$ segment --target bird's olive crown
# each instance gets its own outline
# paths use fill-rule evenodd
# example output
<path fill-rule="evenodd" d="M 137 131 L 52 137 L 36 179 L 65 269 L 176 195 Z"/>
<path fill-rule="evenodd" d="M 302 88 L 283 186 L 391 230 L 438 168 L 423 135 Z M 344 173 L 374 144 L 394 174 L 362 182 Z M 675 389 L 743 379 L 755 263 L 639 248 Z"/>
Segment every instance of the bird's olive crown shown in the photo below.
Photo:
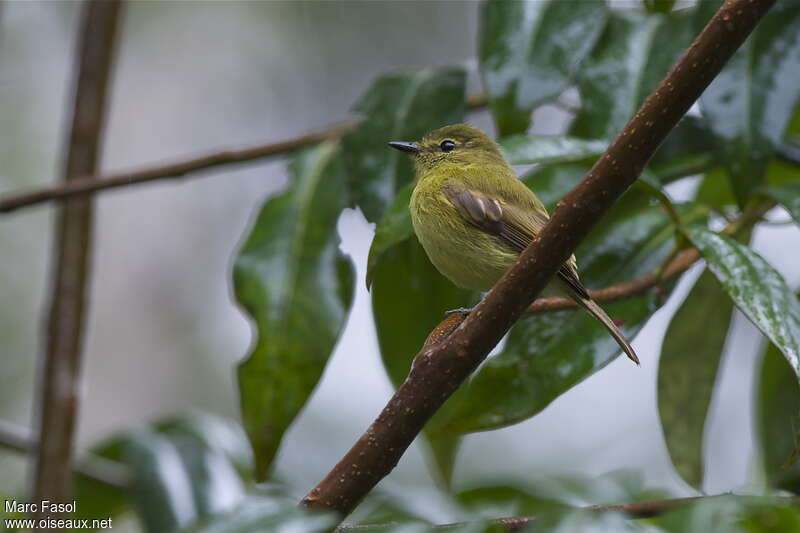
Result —
<path fill-rule="evenodd" d="M 417 144 L 422 151 L 434 153 L 448 153 L 461 150 L 494 152 L 500 154 L 499 146 L 490 137 L 480 130 L 467 124 L 456 124 L 440 128 L 429 133 Z"/>
<path fill-rule="evenodd" d="M 482 164 L 507 164 L 497 143 L 482 131 L 472 126 L 464 124 L 456 124 L 443 127 L 433 131 L 424 136 L 422 140 L 414 144 L 418 150 L 414 155 L 414 163 L 418 172 L 423 172 L 447 163 L 459 165 Z"/>

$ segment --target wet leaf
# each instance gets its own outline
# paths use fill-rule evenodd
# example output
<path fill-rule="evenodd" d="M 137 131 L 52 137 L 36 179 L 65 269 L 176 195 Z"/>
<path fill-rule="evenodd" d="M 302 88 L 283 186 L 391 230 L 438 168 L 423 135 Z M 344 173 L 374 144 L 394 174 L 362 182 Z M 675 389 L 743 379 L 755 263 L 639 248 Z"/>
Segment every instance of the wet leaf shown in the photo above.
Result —
<path fill-rule="evenodd" d="M 800 29 L 800 6 L 797 2 L 783 1 L 776 4 L 759 23 L 751 36 L 730 60 L 700 98 L 700 107 L 715 137 L 718 153 L 727 167 L 738 204 L 743 205 L 755 188 L 763 182 L 767 165 L 776 146 L 781 142 L 800 95 Z"/>
<path fill-rule="evenodd" d="M 735 532 L 762 533 L 783 533 L 796 530 L 800 525 L 800 514 L 795 504 L 786 498 L 727 495 L 700 498 L 692 505 L 682 506 L 649 520 L 658 530 L 673 533 L 731 533 Z"/>
<path fill-rule="evenodd" d="M 771 186 L 763 189 L 764 193 L 782 205 L 797 223 L 800 224 L 800 180 L 793 182 L 787 182 L 780 185 Z"/>
<path fill-rule="evenodd" d="M 233 462 L 225 447 L 230 437 L 237 438 L 240 444 L 247 443 L 244 433 L 235 437 L 227 433 L 232 429 L 216 423 L 211 418 L 201 419 L 196 417 L 191 419 L 180 419 L 160 433 L 167 437 L 178 453 L 188 476 L 195 508 L 199 517 L 204 517 L 231 510 L 241 502 L 245 496 L 245 488 Z"/>
<path fill-rule="evenodd" d="M 250 497 L 229 513 L 218 515 L 209 521 L 199 524 L 189 530 L 193 533 L 258 533 L 262 532 L 279 533 L 325 533 L 335 527 L 339 520 L 335 515 L 318 511 L 312 513 L 298 507 L 295 501 L 284 498 L 277 498 L 261 495 Z"/>
<path fill-rule="evenodd" d="M 609 144 L 603 140 L 588 140 L 565 136 L 531 135 L 515 135 L 501 140 L 500 144 L 505 153 L 507 158 L 512 165 L 525 165 L 537 163 L 548 164 L 577 162 L 589 159 L 595 159 L 604 152 Z"/>
<path fill-rule="evenodd" d="M 782 276 L 756 252 L 730 238 L 698 226 L 687 226 L 684 230 L 686 234 L 702 254 L 710 270 L 717 278 L 739 309 L 780 349 L 795 372 L 800 376 L 800 302 L 794 295 Z"/>
<path fill-rule="evenodd" d="M 115 518 L 117 514 L 132 507 L 137 512 L 146 532 L 172 531 L 189 526 L 206 517 L 230 510 L 245 498 L 244 487 L 249 478 L 238 473 L 245 461 L 250 468 L 249 446 L 246 437 L 236 423 L 196 412 L 192 415 L 167 420 L 115 436 L 92 449 L 92 454 L 110 461 L 105 467 L 126 473 L 125 487 L 112 486 L 84 476 L 76 476 L 76 498 L 78 502 L 76 518 L 93 519 Z"/>
<path fill-rule="evenodd" d="M 648 168 L 657 175 L 662 183 L 666 184 L 688 175 L 699 174 L 709 169 L 714 163 L 714 148 L 711 135 L 700 118 L 692 116 L 684 116 L 678 124 L 669 134 L 648 164 Z"/>
<path fill-rule="evenodd" d="M 254 450 L 257 479 L 264 480 L 284 433 L 305 403 L 318 381 L 343 327 L 352 300 L 354 271 L 351 263 L 340 251 L 336 222 L 345 204 L 344 175 L 337 148 L 329 143 L 298 153 L 289 166 L 292 182 L 287 191 L 265 202 L 236 260 L 234 267 L 234 290 L 238 301 L 252 318 L 257 330 L 257 339 L 248 357 L 237 367 L 243 423 Z"/>
<path fill-rule="evenodd" d="M 388 250 L 412 237 L 414 233 L 409 208 L 410 199 L 414 183 L 410 183 L 397 193 L 394 202 L 386 212 L 381 220 L 376 226 L 375 235 L 372 241 L 368 256 L 366 280 L 367 288 L 371 287 L 375 267 L 379 264 Z"/>
<path fill-rule="evenodd" d="M 151 430 L 143 429 L 132 434 L 125 439 L 123 450 L 123 460 L 135 474 L 132 498 L 136 505 L 137 513 L 143 524 L 145 531 L 152 533 L 177 530 L 194 524 L 200 516 L 194 500 L 191 482 L 190 473 L 186 470 L 179 451 L 167 437 Z"/>
<path fill-rule="evenodd" d="M 757 427 L 764 473 L 770 486 L 800 494 L 800 461 L 797 461 L 800 453 L 800 385 L 796 374 L 776 347 L 770 343 L 764 353 L 758 378 L 757 403 Z"/>
<path fill-rule="evenodd" d="M 703 437 L 706 418 L 712 395 L 721 356 L 732 317 L 733 304 L 711 272 L 706 271 L 700 277 L 672 319 L 666 332 L 659 361 L 658 384 L 658 407 L 667 448 L 675 468 L 685 481 L 699 490 L 703 479 Z"/>
<path fill-rule="evenodd" d="M 609 18 L 602 35 L 577 77 L 578 86 L 582 101 L 582 106 L 571 128 L 571 134 L 581 137 L 611 139 L 617 134 L 632 116 L 647 95 L 655 88 L 696 34 L 696 13 L 692 10 L 684 10 L 663 15 L 626 12 L 614 12 Z"/>
<path fill-rule="evenodd" d="M 396 193 L 412 180 L 413 176 L 410 160 L 407 155 L 386 146 L 388 141 L 415 141 L 432 130 L 445 125 L 461 122 L 463 118 L 465 91 L 465 74 L 462 68 L 440 68 L 380 76 L 356 105 L 354 111 L 366 117 L 355 131 L 343 136 L 343 150 L 350 197 L 349 203 L 357 205 L 369 221 L 377 222 L 394 200 Z"/>
<path fill-rule="evenodd" d="M 556 97 L 568 86 L 600 34 L 607 14 L 606 2 L 597 0 L 574 2 L 564 2 L 556 0 L 541 0 L 534 2 L 489 0 L 482 7 L 479 52 L 480 68 L 484 86 L 489 94 L 491 108 L 501 136 L 525 132 L 530 124 L 532 110 L 540 104 Z"/>

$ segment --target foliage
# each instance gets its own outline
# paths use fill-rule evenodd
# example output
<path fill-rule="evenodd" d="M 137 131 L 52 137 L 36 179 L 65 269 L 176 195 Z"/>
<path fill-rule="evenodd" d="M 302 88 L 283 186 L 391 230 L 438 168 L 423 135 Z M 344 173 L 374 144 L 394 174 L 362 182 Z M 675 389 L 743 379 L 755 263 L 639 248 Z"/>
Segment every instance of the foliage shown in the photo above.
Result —
<path fill-rule="evenodd" d="M 748 216 L 766 202 L 778 202 L 797 218 L 797 162 L 782 161 L 780 172 L 790 176 L 777 182 L 768 178 L 798 98 L 800 70 L 800 10 L 796 3 L 782 2 L 701 99 L 702 117 L 690 116 L 683 121 L 654 158 L 642 189 L 629 191 L 576 252 L 584 281 L 592 289 L 640 277 L 661 267 L 680 246 L 697 245 L 709 266 L 672 320 L 662 351 L 658 390 L 660 411 L 668 448 L 679 472 L 692 486 L 701 487 L 703 474 L 703 429 L 734 304 L 744 311 L 786 357 L 794 374 L 800 373 L 797 362 L 800 308 L 781 275 L 745 245 L 710 230 L 708 213 L 725 209 L 726 217 Z M 577 182 L 716 9 L 714 2 L 674 11 L 670 2 L 645 2 L 646 11 L 609 9 L 604 2 L 581 2 L 579 14 L 558 2 L 516 3 L 489 0 L 482 6 L 479 51 L 480 70 L 504 151 L 515 165 L 536 165 L 523 179 L 551 208 Z M 408 161 L 383 147 L 384 141 L 414 139 L 438 125 L 463 120 L 464 74 L 456 69 L 444 68 L 392 74 L 378 79 L 356 107 L 366 120 L 340 146 L 351 201 L 378 225 L 366 269 L 382 360 L 394 385 L 403 381 L 414 355 L 445 310 L 473 303 L 479 295 L 455 288 L 434 270 L 413 234 L 407 208 L 412 176 Z M 561 394 L 618 356 L 617 346 L 590 317 L 569 310 L 525 318 L 512 329 L 504 346 L 439 412 L 427 428 L 435 473 L 447 486 L 461 434 L 512 425 L 533 416 Z M 581 97 L 565 136 L 528 135 L 533 109 L 556 102 L 567 87 L 576 87 Z M 673 284 L 668 282 L 657 290 L 605 306 L 632 338 L 667 298 Z M 695 202 L 674 206 L 660 187 L 698 172 L 702 183 Z M 747 233 L 758 220 L 746 220 L 742 229 Z M 769 391 L 762 390 L 762 406 L 770 403 Z M 725 182 L 734 196 L 719 196 Z M 764 379 L 779 379 L 765 366 Z M 243 395 L 243 412 L 254 407 Z M 788 399 L 798 391 L 784 387 Z"/>
<path fill-rule="evenodd" d="M 589 288 L 599 288 L 657 271 L 682 247 L 696 246 L 709 266 L 671 321 L 662 350 L 658 386 L 658 403 L 667 445 L 678 472 L 698 489 L 703 481 L 703 432 L 734 304 L 754 322 L 790 363 L 786 369 L 765 358 L 762 382 L 780 382 L 781 405 L 796 405 L 800 324 L 800 306 L 781 274 L 747 246 L 744 238 L 775 201 L 797 219 L 799 163 L 781 157 L 784 138 L 800 94 L 800 6 L 795 2 L 780 2 L 701 99 L 701 116 L 686 116 L 653 159 L 640 188 L 628 192 L 576 252 L 583 278 Z M 645 11 L 611 9 L 602 1 L 581 2 L 579 8 L 559 2 L 506 2 L 489 0 L 482 5 L 479 44 L 480 70 L 504 151 L 514 165 L 536 165 L 523 179 L 551 208 L 584 174 L 713 13 L 718 4 L 706 1 L 693 8 L 673 10 L 673 2 L 644 1 Z M 356 107 L 366 120 L 341 143 L 349 199 L 377 224 L 365 278 L 372 295 L 373 311 L 383 364 L 396 386 L 406 377 L 412 358 L 445 310 L 474 303 L 480 295 L 457 289 L 435 271 L 413 234 L 407 207 L 413 185 L 410 164 L 401 155 L 383 148 L 385 140 L 413 140 L 437 126 L 463 119 L 464 74 L 455 68 L 441 68 L 392 74 L 378 79 Z M 465 433 L 503 427 L 532 417 L 565 391 L 615 359 L 619 349 L 598 324 L 585 314 L 563 311 L 524 318 L 512 329 L 503 348 L 476 372 L 474 378 L 451 398 L 426 428 L 435 475 L 447 486 L 453 470 L 459 439 Z M 674 283 L 663 283 L 655 290 L 605 306 L 632 338 L 668 297 Z M 543 104 L 561 105 L 562 93 L 571 86 L 578 90 L 580 102 L 564 135 L 529 135 L 532 112 Z M 702 184 L 693 203 L 673 204 L 661 187 L 697 173 Z M 773 409 L 760 410 L 763 430 L 772 435 L 793 410 L 787 407 L 778 418 Z M 740 242 L 710 229 L 721 212 L 735 219 Z M 761 387 L 761 406 L 775 405 L 770 388 Z M 567 513 L 556 524 L 597 520 Z M 767 444 L 766 460 L 774 470 L 776 447 Z M 796 434 L 785 431 L 780 450 L 784 453 Z M 686 515 L 702 522 L 701 506 Z M 252 401 L 243 395 L 243 412 L 253 409 Z M 500 489 L 492 498 L 514 498 Z M 774 486 L 793 486 L 778 476 Z"/>
<path fill-rule="evenodd" d="M 474 303 L 480 295 L 456 288 L 436 272 L 413 234 L 406 205 L 413 186 L 411 166 L 404 156 L 385 147 L 386 140 L 414 140 L 438 126 L 463 120 L 466 72 L 458 66 L 390 73 L 377 79 L 354 108 L 364 121 L 340 141 L 328 141 L 290 156 L 287 190 L 265 201 L 234 260 L 234 295 L 253 323 L 256 341 L 238 370 L 242 417 L 258 479 L 272 484 L 254 489 L 245 437 L 220 422 L 194 418 L 167 422 L 118 437 L 94 452 L 127 465 L 135 477 L 130 489 L 111 489 L 81 477 L 77 494 L 92 494 L 94 517 L 135 508 L 147 531 L 323 531 L 335 522 L 327 515 L 305 516 L 269 471 L 284 434 L 313 393 L 348 317 L 355 283 L 352 262 L 340 251 L 336 223 L 343 209 L 357 206 L 376 227 L 366 274 L 383 365 L 395 386 L 405 379 L 413 357 L 446 310 Z M 588 288 L 599 288 L 656 272 L 683 247 L 696 246 L 708 266 L 670 321 L 659 364 L 658 405 L 668 450 L 679 473 L 690 485 L 701 489 L 703 477 L 703 431 L 735 305 L 759 328 L 770 343 L 759 371 L 757 422 L 767 490 L 800 491 L 798 458 L 800 419 L 800 303 L 780 272 L 747 245 L 747 238 L 769 208 L 778 203 L 800 223 L 800 164 L 783 149 L 798 133 L 797 105 L 800 91 L 800 3 L 781 0 L 700 100 L 700 115 L 686 116 L 654 157 L 641 186 L 628 191 L 575 253 Z M 502 147 L 515 165 L 536 165 L 522 179 L 551 209 L 580 179 L 713 13 L 715 1 L 675 11 L 671 0 L 643 0 L 643 9 L 613 9 L 601 0 L 576 3 L 487 1 L 480 10 L 479 67 Z M 463 434 L 503 427 L 526 420 L 618 356 L 618 346 L 590 316 L 569 310 L 523 318 L 511 331 L 503 348 L 450 400 L 426 428 L 434 472 L 447 488 Z M 584 500 L 503 484 L 489 483 L 447 496 L 476 531 L 492 531 L 489 519 L 500 514 L 537 513 L 533 531 L 790 531 L 800 523 L 797 510 L 770 496 L 712 498 L 653 519 L 632 521 L 618 513 L 581 511 L 574 508 L 599 501 L 595 495 Z M 675 282 L 665 282 L 649 291 L 604 307 L 633 338 L 670 295 Z M 360 521 L 399 520 L 407 531 L 427 531 L 431 521 L 378 492 L 366 501 Z M 529 135 L 533 111 L 545 104 L 564 106 L 564 91 L 575 89 L 580 97 L 563 135 Z M 700 182 L 693 201 L 673 205 L 662 187 L 686 178 Z M 644 496 L 643 490 L 625 494 L 630 501 Z"/>

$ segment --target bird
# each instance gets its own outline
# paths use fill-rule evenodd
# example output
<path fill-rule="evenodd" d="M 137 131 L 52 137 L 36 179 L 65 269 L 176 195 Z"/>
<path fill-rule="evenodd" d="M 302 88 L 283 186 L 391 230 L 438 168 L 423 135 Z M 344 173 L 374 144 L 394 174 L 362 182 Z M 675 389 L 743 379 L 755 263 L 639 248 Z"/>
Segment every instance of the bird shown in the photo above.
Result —
<path fill-rule="evenodd" d="M 416 142 L 390 141 L 388 146 L 406 153 L 412 158 L 415 176 L 409 207 L 414 232 L 431 262 L 439 272 L 456 285 L 470 290 L 489 291 L 550 219 L 546 208 L 536 195 L 521 181 L 495 141 L 480 129 L 467 124 L 452 124 L 432 131 Z M 562 266 L 542 294 L 568 297 L 603 324 L 627 356 L 639 366 L 640 361 L 627 339 L 608 315 L 590 296 L 579 278 L 576 260 L 574 254 Z"/>

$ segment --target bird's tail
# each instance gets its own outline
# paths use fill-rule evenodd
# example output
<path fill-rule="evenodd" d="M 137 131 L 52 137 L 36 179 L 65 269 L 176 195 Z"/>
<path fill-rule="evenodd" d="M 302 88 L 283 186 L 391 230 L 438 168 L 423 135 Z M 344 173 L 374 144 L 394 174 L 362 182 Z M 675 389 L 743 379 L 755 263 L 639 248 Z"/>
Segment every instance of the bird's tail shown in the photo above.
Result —
<path fill-rule="evenodd" d="M 591 299 L 583 298 L 573 293 L 572 299 L 602 323 L 617 342 L 622 349 L 626 354 L 626 356 L 639 366 L 640 362 L 636 354 L 628 341 L 616 325 L 599 305 Z"/>

